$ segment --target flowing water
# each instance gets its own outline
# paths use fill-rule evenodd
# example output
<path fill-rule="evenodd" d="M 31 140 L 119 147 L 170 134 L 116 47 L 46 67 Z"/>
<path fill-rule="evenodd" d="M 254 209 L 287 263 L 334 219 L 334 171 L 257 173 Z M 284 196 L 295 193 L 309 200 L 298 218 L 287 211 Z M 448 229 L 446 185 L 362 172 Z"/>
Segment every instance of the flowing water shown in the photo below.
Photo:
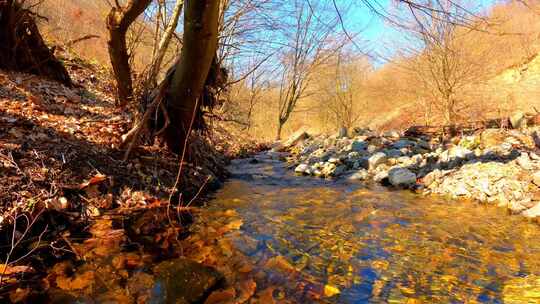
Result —
<path fill-rule="evenodd" d="M 271 285 L 283 286 L 283 293 L 299 302 L 320 301 L 336 303 L 540 303 L 540 227 L 518 216 L 509 216 L 504 209 L 474 203 L 423 197 L 406 191 L 393 191 L 383 188 L 345 181 L 333 181 L 294 176 L 282 163 L 261 155 L 253 159 L 234 161 L 230 169 L 234 175 L 209 204 L 210 210 L 219 211 L 234 209 L 243 222 L 241 229 L 229 236 L 238 249 L 246 254 L 254 264 L 267 274 L 258 281 L 258 286 Z M 317 298 L 312 296 L 317 287 L 323 296 Z"/>

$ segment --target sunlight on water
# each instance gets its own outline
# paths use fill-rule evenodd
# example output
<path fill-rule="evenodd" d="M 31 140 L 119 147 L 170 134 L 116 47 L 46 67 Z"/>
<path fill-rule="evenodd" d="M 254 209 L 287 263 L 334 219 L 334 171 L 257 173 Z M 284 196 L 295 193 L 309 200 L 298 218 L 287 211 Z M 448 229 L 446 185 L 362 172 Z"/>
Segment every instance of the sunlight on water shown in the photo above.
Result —
<path fill-rule="evenodd" d="M 386 302 L 395 303 L 535 303 L 540 302 L 540 228 L 518 216 L 508 216 L 504 209 L 467 202 L 448 201 L 441 199 L 427 198 L 406 192 L 391 191 L 377 187 L 368 189 L 360 184 L 320 180 L 294 176 L 283 168 L 283 164 L 261 159 L 256 165 L 245 161 L 236 162 L 231 169 L 235 175 L 216 196 L 210 204 L 211 210 L 234 209 L 244 223 L 241 230 L 229 236 L 238 249 L 247 254 L 256 266 L 268 273 L 259 284 L 286 286 L 288 296 L 304 301 L 311 300 L 310 293 L 316 289 L 326 296 L 321 300 L 340 303 Z"/>

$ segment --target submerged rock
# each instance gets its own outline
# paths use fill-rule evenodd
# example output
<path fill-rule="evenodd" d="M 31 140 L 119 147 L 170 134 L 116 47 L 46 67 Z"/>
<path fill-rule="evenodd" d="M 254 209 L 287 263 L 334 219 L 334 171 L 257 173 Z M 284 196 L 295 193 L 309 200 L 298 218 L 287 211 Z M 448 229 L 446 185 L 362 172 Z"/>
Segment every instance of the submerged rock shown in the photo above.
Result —
<path fill-rule="evenodd" d="M 176 259 L 162 262 L 153 268 L 155 274 L 158 278 L 154 288 L 155 294 L 152 296 L 159 302 L 188 304 L 189 303 L 202 303 L 208 295 L 220 285 L 223 279 L 222 275 L 213 268 L 198 263 L 184 258 Z"/>

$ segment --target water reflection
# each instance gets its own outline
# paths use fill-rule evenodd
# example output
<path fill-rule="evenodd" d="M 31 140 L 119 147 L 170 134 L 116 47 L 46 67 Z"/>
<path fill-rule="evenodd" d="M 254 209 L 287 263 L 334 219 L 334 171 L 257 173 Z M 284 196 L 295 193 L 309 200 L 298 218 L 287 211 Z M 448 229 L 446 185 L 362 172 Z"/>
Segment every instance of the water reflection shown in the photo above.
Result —
<path fill-rule="evenodd" d="M 538 226 L 518 217 L 508 216 L 503 209 L 471 203 L 421 197 L 407 192 L 390 191 L 376 187 L 366 188 L 359 184 L 291 176 L 282 163 L 259 157 L 257 162 L 245 160 L 233 163 L 233 177 L 210 204 L 212 210 L 235 209 L 244 222 L 241 231 L 230 235 L 237 248 L 251 257 L 253 263 L 269 274 L 259 280 L 259 286 L 279 284 L 284 287 L 289 296 L 305 302 L 313 299 L 310 295 L 316 291 L 332 295 L 318 300 L 339 303 L 414 303 L 421 302 L 434 303 L 536 303 L 540 298 L 540 233 Z"/>

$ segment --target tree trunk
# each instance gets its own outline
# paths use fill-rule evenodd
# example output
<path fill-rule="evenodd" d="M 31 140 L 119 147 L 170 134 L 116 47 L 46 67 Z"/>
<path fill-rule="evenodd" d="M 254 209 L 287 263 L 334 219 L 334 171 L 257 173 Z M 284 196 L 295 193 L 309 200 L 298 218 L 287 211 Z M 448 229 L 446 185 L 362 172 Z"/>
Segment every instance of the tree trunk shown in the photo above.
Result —
<path fill-rule="evenodd" d="M 164 32 L 159 44 L 151 65 L 149 79 L 150 83 L 154 85 L 157 83 L 157 79 L 162 62 L 164 58 L 172 37 L 177 27 L 178 23 L 184 4 L 184 0 L 177 0 L 177 1 L 172 14 L 171 19 Z"/>
<path fill-rule="evenodd" d="M 151 0 L 129 0 L 125 7 L 113 7 L 107 17 L 106 22 L 109 33 L 108 48 L 110 58 L 113 71 L 117 84 L 117 94 L 120 105 L 124 105 L 131 101 L 133 97 L 133 85 L 131 75 L 131 68 L 129 64 L 129 59 L 130 55 L 127 48 L 126 39 L 126 34 L 131 24 L 141 15 L 151 2 Z"/>
<path fill-rule="evenodd" d="M 185 4 L 183 45 L 181 55 L 173 75 L 166 98 L 167 102 L 166 107 L 170 122 L 164 132 L 164 138 L 172 152 L 181 153 L 199 109 L 202 103 L 201 94 L 216 52 L 218 39 L 219 0 L 187 0 Z"/>
<path fill-rule="evenodd" d="M 280 141 L 279 140 L 281 139 L 281 136 L 283 124 L 281 121 L 281 119 L 278 124 L 277 134 L 276 136 L 276 140 Z"/>

